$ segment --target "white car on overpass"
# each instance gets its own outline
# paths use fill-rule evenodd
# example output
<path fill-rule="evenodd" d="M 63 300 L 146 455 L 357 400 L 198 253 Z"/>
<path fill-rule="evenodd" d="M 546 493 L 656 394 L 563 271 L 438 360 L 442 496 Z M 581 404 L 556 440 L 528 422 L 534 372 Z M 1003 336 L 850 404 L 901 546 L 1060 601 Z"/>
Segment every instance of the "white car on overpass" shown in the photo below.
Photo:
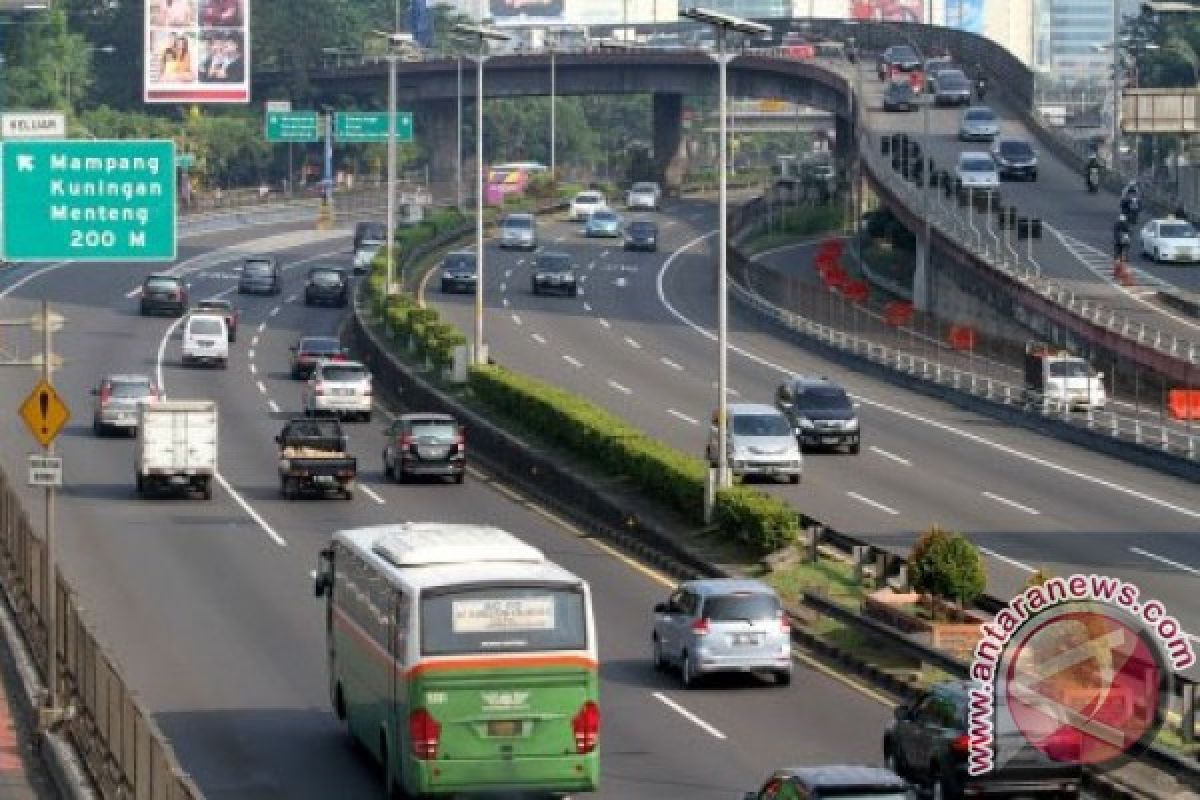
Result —
<path fill-rule="evenodd" d="M 1141 230 L 1140 239 L 1142 253 L 1157 262 L 1195 263 L 1200 260 L 1200 232 L 1186 220 L 1171 217 L 1164 219 L 1149 220 Z"/>

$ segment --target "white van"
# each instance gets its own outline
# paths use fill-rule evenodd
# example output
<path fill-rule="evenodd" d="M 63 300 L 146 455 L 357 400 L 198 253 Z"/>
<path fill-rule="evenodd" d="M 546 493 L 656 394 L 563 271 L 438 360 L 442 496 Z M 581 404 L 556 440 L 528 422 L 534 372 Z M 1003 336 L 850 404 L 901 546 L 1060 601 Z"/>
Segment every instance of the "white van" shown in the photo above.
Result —
<path fill-rule="evenodd" d="M 228 333 L 224 316 L 209 314 L 192 314 L 187 320 L 184 326 L 182 342 L 182 361 L 184 365 L 199 363 L 213 363 L 223 368 L 227 367 L 229 354 Z"/>

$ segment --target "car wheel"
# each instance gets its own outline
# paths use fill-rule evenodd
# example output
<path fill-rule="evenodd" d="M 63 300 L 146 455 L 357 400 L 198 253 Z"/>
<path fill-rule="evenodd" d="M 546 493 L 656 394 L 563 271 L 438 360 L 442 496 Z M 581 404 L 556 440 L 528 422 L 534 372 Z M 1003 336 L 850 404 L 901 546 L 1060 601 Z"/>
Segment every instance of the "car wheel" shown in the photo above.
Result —
<path fill-rule="evenodd" d="M 396 482 L 402 484 L 407 482 L 408 477 L 402 466 L 393 466 L 393 472 L 394 478 Z"/>
<path fill-rule="evenodd" d="M 775 673 L 775 682 L 778 687 L 788 687 L 791 685 L 792 677 L 792 672 L 789 668 L 788 670 L 781 670 Z"/>
<path fill-rule="evenodd" d="M 98 418 L 94 417 L 93 422 L 93 428 L 94 434 L 98 437 L 102 437 L 106 433 L 103 425 Z"/>
<path fill-rule="evenodd" d="M 383 473 L 388 480 L 394 479 L 395 473 L 394 469 L 388 460 L 385 452 L 382 457 Z"/>
<path fill-rule="evenodd" d="M 907 779 L 907 768 L 903 761 L 902 756 L 897 752 L 895 744 L 889 740 L 884 743 L 884 766 L 900 777 Z"/>
<path fill-rule="evenodd" d="M 1156 246 L 1151 257 L 1151 260 L 1156 263 L 1158 263 L 1160 259 L 1160 252 L 1157 246 Z"/>
<path fill-rule="evenodd" d="M 690 654 L 685 651 L 682 656 L 680 668 L 682 686 L 686 689 L 693 689 L 697 687 L 698 677 L 693 670 Z"/>
<path fill-rule="evenodd" d="M 460 485 L 464 483 L 465 479 L 465 470 L 462 472 L 460 472 L 454 475 L 454 483 Z"/>
<path fill-rule="evenodd" d="M 662 650 L 662 646 L 658 636 L 652 637 L 652 663 L 656 672 L 665 672 L 667 665 Z"/>
<path fill-rule="evenodd" d="M 859 442 L 856 442 L 850 446 L 849 452 L 856 455 L 860 453 L 861 445 Z"/>
<path fill-rule="evenodd" d="M 945 778 L 941 775 L 936 767 L 932 767 L 930 775 L 930 796 L 931 800 L 951 800 L 953 796 L 946 784 Z"/>
<path fill-rule="evenodd" d="M 450 293 L 449 284 L 443 280 L 441 283 L 441 293 Z"/>
<path fill-rule="evenodd" d="M 1031 172 L 1030 181 L 1032 182 L 1036 182 L 1038 174 L 1036 170 L 1035 170 Z"/>
<path fill-rule="evenodd" d="M 135 485 L 137 494 L 142 495 L 146 494 L 146 484 L 144 477 L 141 473 L 135 473 Z"/>
<path fill-rule="evenodd" d="M 789 483 L 794 484 L 800 484 L 801 476 L 797 474 L 789 475 Z"/>
<path fill-rule="evenodd" d="M 362 421 L 365 423 L 370 423 L 372 418 L 372 411 L 365 411 L 361 416 Z"/>

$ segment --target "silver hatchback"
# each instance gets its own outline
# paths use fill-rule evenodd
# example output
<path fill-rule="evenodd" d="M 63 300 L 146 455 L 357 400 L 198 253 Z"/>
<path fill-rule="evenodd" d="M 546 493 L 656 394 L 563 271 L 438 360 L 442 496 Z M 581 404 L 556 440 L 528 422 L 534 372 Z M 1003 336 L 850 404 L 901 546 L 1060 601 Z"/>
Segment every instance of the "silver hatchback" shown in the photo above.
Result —
<path fill-rule="evenodd" d="M 507 215 L 500 224 L 500 246 L 506 248 L 519 248 L 533 250 L 538 246 L 535 217 L 531 214 L 521 213 Z"/>
<path fill-rule="evenodd" d="M 652 638 L 653 664 L 661 672 L 672 666 L 678 668 L 684 688 L 693 688 L 702 676 L 720 672 L 770 672 L 778 685 L 790 685 L 792 671 L 790 626 L 777 594 L 770 586 L 755 580 L 729 579 L 707 579 L 681 583 L 665 602 L 655 606 Z"/>
<path fill-rule="evenodd" d="M 727 463 L 735 476 L 785 477 L 792 483 L 800 483 L 803 471 L 803 457 L 790 422 L 777 408 L 763 404 L 735 403 L 727 405 Z M 717 418 L 714 412 L 706 454 L 707 459 L 713 467 L 718 464 Z"/>

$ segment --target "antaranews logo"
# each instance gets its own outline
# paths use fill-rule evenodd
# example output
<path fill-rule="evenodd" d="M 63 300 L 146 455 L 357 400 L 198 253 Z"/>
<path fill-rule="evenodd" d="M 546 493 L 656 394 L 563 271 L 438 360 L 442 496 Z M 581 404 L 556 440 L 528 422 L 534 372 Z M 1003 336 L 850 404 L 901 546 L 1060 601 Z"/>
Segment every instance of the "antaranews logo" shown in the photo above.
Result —
<path fill-rule="evenodd" d="M 1152 741 L 1163 721 L 1175 674 L 1192 666 L 1197 659 L 1189 638 L 1159 600 L 1141 598 L 1139 587 L 1114 577 L 1080 574 L 1052 578 L 1017 595 L 987 623 L 981 626 L 982 636 L 974 651 L 968 714 L 969 751 L 967 769 L 971 776 L 983 775 L 1042 755 L 1056 762 L 1083 765 L 1104 765 L 1137 752 Z"/>

